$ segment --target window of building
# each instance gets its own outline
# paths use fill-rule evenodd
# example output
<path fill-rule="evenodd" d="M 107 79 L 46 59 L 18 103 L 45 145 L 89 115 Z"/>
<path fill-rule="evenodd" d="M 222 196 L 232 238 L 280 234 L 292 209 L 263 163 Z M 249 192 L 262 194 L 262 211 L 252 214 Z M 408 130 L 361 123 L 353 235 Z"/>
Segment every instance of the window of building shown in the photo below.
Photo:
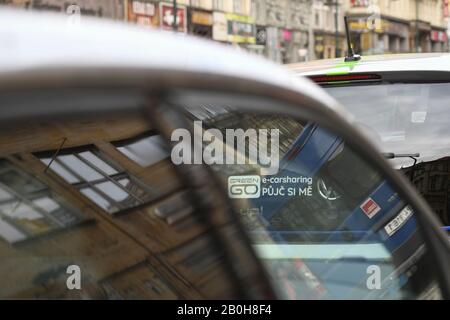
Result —
<path fill-rule="evenodd" d="M 75 150 L 64 152 L 53 159 L 52 152 L 40 157 L 41 161 L 66 181 L 76 187 L 80 192 L 110 214 L 120 211 L 138 206 L 147 202 L 154 198 L 154 193 L 150 191 L 148 186 L 147 186 L 118 166 L 114 166 L 108 162 L 100 152 L 91 148 L 91 149 L 80 151 Z M 133 148 L 128 153 L 137 157 L 143 157 L 147 154 L 133 153 Z"/>
<path fill-rule="evenodd" d="M 131 141 L 120 142 L 114 143 L 118 150 L 130 159 L 137 163 L 141 166 L 146 167 L 156 163 L 168 157 L 169 155 L 169 151 L 163 139 L 160 135 L 145 136 L 147 137 L 135 139 Z"/>
<path fill-rule="evenodd" d="M 14 243 L 20 241 L 61 228 L 67 228 L 86 220 L 86 216 L 79 212 L 51 190 L 45 185 L 30 175 L 15 167 L 5 160 L 0 160 L 0 237 L 10 243 Z"/>

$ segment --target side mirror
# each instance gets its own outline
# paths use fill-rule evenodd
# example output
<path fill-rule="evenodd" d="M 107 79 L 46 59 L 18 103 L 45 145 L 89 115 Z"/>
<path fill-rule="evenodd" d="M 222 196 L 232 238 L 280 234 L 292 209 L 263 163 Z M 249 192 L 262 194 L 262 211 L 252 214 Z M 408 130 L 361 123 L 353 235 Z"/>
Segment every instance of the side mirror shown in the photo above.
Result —
<path fill-rule="evenodd" d="M 181 91 L 175 93 L 152 114 L 162 120 L 160 129 L 172 143 L 171 160 L 183 172 L 194 166 L 211 170 L 226 199 L 230 202 L 273 286 L 282 298 L 293 299 L 407 299 L 447 297 L 449 280 L 445 271 L 450 251 L 445 235 L 440 229 L 435 216 L 406 179 L 392 169 L 383 157 L 358 130 L 338 114 L 312 101 L 307 101 L 300 107 L 285 100 L 269 97 L 221 93 Z M 198 192 L 199 199 L 207 196 L 204 190 Z M 174 122 L 173 110 L 179 112 Z"/>

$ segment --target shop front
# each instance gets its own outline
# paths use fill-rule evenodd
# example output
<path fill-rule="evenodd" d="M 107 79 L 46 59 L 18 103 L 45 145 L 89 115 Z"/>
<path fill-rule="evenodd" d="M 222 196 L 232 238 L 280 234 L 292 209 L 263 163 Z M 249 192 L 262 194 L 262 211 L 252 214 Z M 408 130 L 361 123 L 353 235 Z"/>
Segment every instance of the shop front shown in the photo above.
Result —
<path fill-rule="evenodd" d="M 226 15 L 226 13 L 217 11 L 216 11 L 212 13 L 213 17 L 212 36 L 213 40 L 225 43 L 228 42 L 228 23 Z"/>
<path fill-rule="evenodd" d="M 430 23 L 426 22 L 420 21 L 415 20 L 410 22 L 410 41 L 411 47 L 410 45 L 412 51 L 421 52 L 431 52 L 431 27 Z"/>
<path fill-rule="evenodd" d="M 81 16 L 93 16 L 110 18 L 115 19 L 123 19 L 123 0 L 81 0 L 71 1 L 49 0 L 35 0 L 33 1 L 28 1 L 26 7 L 32 10 L 60 12 L 67 13 L 76 13 Z"/>
<path fill-rule="evenodd" d="M 445 30 L 432 29 L 430 36 L 431 42 L 431 48 L 432 52 L 444 52 L 448 51 L 448 40 L 447 35 Z"/>
<path fill-rule="evenodd" d="M 314 51 L 316 59 L 330 59 L 336 57 L 336 34 L 329 32 L 315 32 L 314 39 Z M 338 40 L 339 50 L 342 55 L 346 53 L 346 48 L 345 43 L 346 39 L 344 38 L 343 34 L 339 33 Z"/>
<path fill-rule="evenodd" d="M 252 17 L 248 16 L 244 16 L 236 14 L 226 13 L 227 27 L 227 40 L 231 43 L 247 49 L 251 50 L 252 45 L 256 45 L 256 26 Z"/>
<path fill-rule="evenodd" d="M 374 22 L 366 16 L 354 17 L 349 18 L 349 28 L 355 52 L 365 54 L 378 54 L 395 53 L 408 52 L 410 49 L 410 44 L 409 40 L 410 36 L 410 30 L 408 22 L 384 18 L 382 18 Z"/>
<path fill-rule="evenodd" d="M 128 1 L 127 14 L 127 21 L 132 22 L 142 26 L 159 27 L 159 21 L 157 13 L 157 6 L 153 3 L 140 0 L 134 0 Z"/>
<path fill-rule="evenodd" d="M 203 10 L 190 9 L 189 14 L 189 25 L 188 29 L 190 34 L 201 37 L 205 38 L 212 39 L 213 35 L 213 13 Z"/>
<path fill-rule="evenodd" d="M 159 24 L 161 29 L 171 31 L 176 31 L 182 33 L 188 33 L 187 14 L 187 10 L 186 6 L 179 4 L 178 3 L 175 10 L 173 3 L 159 2 Z"/>

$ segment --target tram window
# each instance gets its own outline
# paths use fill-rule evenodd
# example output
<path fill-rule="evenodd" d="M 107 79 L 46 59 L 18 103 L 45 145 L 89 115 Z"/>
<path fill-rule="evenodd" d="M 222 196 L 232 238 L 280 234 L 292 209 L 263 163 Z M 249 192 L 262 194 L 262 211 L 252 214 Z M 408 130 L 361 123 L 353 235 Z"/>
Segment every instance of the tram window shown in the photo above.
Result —
<path fill-rule="evenodd" d="M 142 138 L 136 139 L 132 141 L 123 142 L 119 142 L 115 143 L 118 150 L 123 154 L 141 166 L 146 167 L 165 159 L 169 156 L 169 152 L 167 148 L 166 143 L 160 135 L 153 135 Z"/>
<path fill-rule="evenodd" d="M 15 167 L 5 160 L 0 160 L 0 237 L 10 243 L 14 243 L 23 240 L 58 229 L 72 226 L 86 219 L 82 213 L 78 212 L 62 199 L 43 184 L 28 174 Z"/>
<path fill-rule="evenodd" d="M 141 205 L 153 199 L 155 195 L 142 183 L 128 173 L 123 169 L 109 163 L 103 158 L 101 153 L 93 149 L 85 150 L 64 151 L 52 161 L 51 152 L 46 152 L 44 157 L 39 157 L 43 163 L 50 166 L 51 169 L 69 183 L 76 187 L 80 192 L 100 207 L 111 214 Z"/>

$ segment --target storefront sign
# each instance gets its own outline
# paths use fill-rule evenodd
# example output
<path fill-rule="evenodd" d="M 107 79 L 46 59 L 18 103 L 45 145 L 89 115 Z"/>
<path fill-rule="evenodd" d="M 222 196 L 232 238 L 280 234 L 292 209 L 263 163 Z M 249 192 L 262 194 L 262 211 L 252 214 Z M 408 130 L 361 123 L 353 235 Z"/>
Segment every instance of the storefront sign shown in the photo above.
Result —
<path fill-rule="evenodd" d="M 254 44 L 256 43 L 255 34 L 256 32 L 254 22 L 252 18 L 247 16 L 243 16 L 234 14 L 226 14 L 227 21 L 228 25 L 228 41 L 235 43 L 247 43 Z"/>
<path fill-rule="evenodd" d="M 149 3 L 138 1 L 132 1 L 132 12 L 137 15 L 155 16 L 155 5 L 151 3 Z"/>
<path fill-rule="evenodd" d="M 194 24 L 204 25 L 211 26 L 213 25 L 213 17 L 211 13 L 206 12 L 202 11 L 197 11 L 195 10 L 191 12 L 191 22 Z"/>
<path fill-rule="evenodd" d="M 161 28 L 165 30 L 173 30 L 173 26 L 175 18 L 173 5 L 168 3 L 162 3 L 161 1 L 159 10 L 160 24 Z M 187 12 L 185 6 L 177 5 L 177 17 L 176 21 L 177 31 L 187 33 Z"/>
<path fill-rule="evenodd" d="M 432 32 L 431 30 L 430 36 L 431 40 L 437 42 L 446 42 L 447 40 L 447 36 L 445 32 L 441 31 L 433 30 Z"/>
<path fill-rule="evenodd" d="M 67 12 L 67 10 L 72 4 L 68 2 L 61 3 L 61 1 L 51 0 L 47 0 L 43 1 L 35 1 L 30 4 L 30 8 L 34 10 L 50 11 L 59 12 Z M 101 17 L 104 16 L 109 17 L 113 17 L 108 13 L 110 13 L 107 9 L 109 9 L 108 5 L 102 1 L 97 1 L 100 2 L 94 5 L 88 6 L 78 5 L 80 14 L 84 16 L 97 16 Z M 108 14 L 104 15 L 107 10 Z"/>
<path fill-rule="evenodd" d="M 226 14 L 221 12 L 214 12 L 213 15 L 213 39 L 219 41 L 228 41 L 228 26 L 227 21 Z"/>
<path fill-rule="evenodd" d="M 371 32 L 373 31 L 377 33 L 383 33 L 386 29 L 388 24 L 386 20 L 382 20 L 378 23 L 374 25 L 370 25 L 370 21 L 366 18 L 360 18 L 356 20 L 349 21 L 349 25 L 350 31 L 357 32 Z"/>
<path fill-rule="evenodd" d="M 156 25 L 155 5 L 151 3 L 140 1 L 132 0 L 134 1 L 129 2 L 128 17 L 128 21 L 132 21 L 139 25 L 154 26 Z"/>
<path fill-rule="evenodd" d="M 315 47 L 314 45 L 314 50 L 319 54 L 324 51 L 324 37 L 321 35 L 316 35 L 314 39 Z"/>
<path fill-rule="evenodd" d="M 368 0 L 351 0 L 351 7 L 368 7 L 370 5 L 370 1 Z"/>
<path fill-rule="evenodd" d="M 266 45 L 267 39 L 267 31 L 265 26 L 257 26 L 256 29 L 256 44 L 259 45 Z"/>
<path fill-rule="evenodd" d="M 286 29 L 284 29 L 283 32 L 283 40 L 286 42 L 288 42 L 292 41 L 292 32 L 290 30 Z"/>

